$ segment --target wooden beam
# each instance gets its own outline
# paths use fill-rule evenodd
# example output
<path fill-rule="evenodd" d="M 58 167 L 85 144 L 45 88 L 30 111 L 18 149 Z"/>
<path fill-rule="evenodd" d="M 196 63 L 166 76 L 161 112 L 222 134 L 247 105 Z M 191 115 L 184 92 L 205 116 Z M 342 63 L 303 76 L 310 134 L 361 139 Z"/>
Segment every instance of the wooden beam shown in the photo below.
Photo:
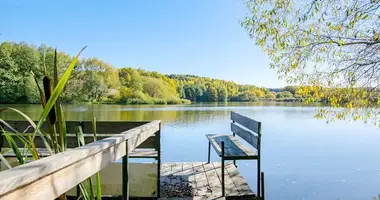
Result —
<path fill-rule="evenodd" d="M 114 134 L 118 134 L 122 132 L 145 124 L 150 122 L 140 121 L 98 121 L 96 122 L 97 128 L 97 133 L 101 134 L 103 133 Z M 86 133 L 91 133 L 92 135 L 92 121 L 66 121 L 66 126 L 68 134 L 69 133 L 75 133 L 75 127 L 82 125 L 83 127 L 83 132 Z M 34 130 L 27 121 L 13 120 L 7 120 L 6 122 L 10 125 L 16 130 L 21 133 L 25 132 L 25 130 L 29 130 L 26 132 L 33 132 Z M 46 132 L 49 131 L 47 126 L 45 122 L 44 122 L 40 129 Z M 4 126 L 3 125 L 4 130 L 13 132 L 8 128 L 9 127 Z"/>
<path fill-rule="evenodd" d="M 50 156 L 24 165 L 0 172 L 0 199 L 4 200 L 19 199 L 54 199 L 59 196 L 102 169 L 102 168 L 126 155 L 126 147 L 128 142 L 128 152 L 131 152 L 136 147 L 159 130 L 160 121 L 154 121 L 121 133 L 112 137 L 101 140 L 75 149 Z"/>
<path fill-rule="evenodd" d="M 239 114 L 234 112 L 231 112 L 231 120 L 239 124 L 256 133 L 259 133 L 259 127 L 261 122 L 258 122 L 245 116 Z"/>
<path fill-rule="evenodd" d="M 156 146 L 156 137 L 153 135 L 146 140 L 142 143 L 140 144 L 139 148 L 155 148 Z M 74 148 L 78 147 L 76 134 L 69 134 L 71 133 L 67 134 L 67 148 Z M 34 140 L 36 148 L 46 148 L 46 147 L 43 142 L 39 136 L 35 136 Z M 90 134 L 84 134 L 85 145 L 94 142 L 93 134 L 92 133 Z M 9 144 L 8 143 L 4 138 L 5 136 L 0 133 L 0 147 L 1 145 L 5 148 L 10 148 Z M 16 143 L 18 147 L 24 147 L 24 144 L 16 137 L 17 133 L 10 133 L 10 134 Z M 107 138 L 112 136 L 116 134 L 106 134 L 102 133 L 104 134 L 97 134 L 97 140 L 99 140 Z M 26 139 L 28 135 L 32 135 L 32 133 L 23 133 L 22 135 L 26 137 Z"/>
<path fill-rule="evenodd" d="M 255 148 L 258 149 L 258 137 L 251 132 L 244 129 L 234 123 L 231 123 L 231 131 L 239 136 Z"/>

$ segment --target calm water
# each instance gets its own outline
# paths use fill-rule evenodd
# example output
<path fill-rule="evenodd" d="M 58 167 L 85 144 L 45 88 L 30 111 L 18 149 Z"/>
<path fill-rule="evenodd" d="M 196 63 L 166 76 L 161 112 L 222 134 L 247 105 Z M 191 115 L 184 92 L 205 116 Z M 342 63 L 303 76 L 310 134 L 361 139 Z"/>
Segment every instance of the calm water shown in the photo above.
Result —
<path fill-rule="evenodd" d="M 64 107 L 67 120 L 89 120 L 95 117 L 99 120 L 148 120 L 159 119 L 163 121 L 162 147 L 163 153 L 162 161 L 206 161 L 208 141 L 204 135 L 211 133 L 229 133 L 230 124 L 229 115 L 230 111 L 236 111 L 262 122 L 263 137 L 262 142 L 262 167 L 266 177 L 266 196 L 268 200 L 287 199 L 313 200 L 326 199 L 345 199 L 354 200 L 369 199 L 380 194 L 380 129 L 360 122 L 336 122 L 328 125 L 324 121 L 313 118 L 316 107 L 303 107 L 290 104 L 197 104 L 184 106 L 134 106 L 112 105 L 68 105 Z M 256 189 L 256 161 L 239 161 L 238 165 L 240 171 L 252 188 Z M 36 105 L 11 105 L 20 109 L 36 120 L 41 112 L 40 106 Z M 0 114 L 2 119 L 22 119 L 8 111 Z M 212 159 L 218 161 L 218 156 L 213 152 Z"/>

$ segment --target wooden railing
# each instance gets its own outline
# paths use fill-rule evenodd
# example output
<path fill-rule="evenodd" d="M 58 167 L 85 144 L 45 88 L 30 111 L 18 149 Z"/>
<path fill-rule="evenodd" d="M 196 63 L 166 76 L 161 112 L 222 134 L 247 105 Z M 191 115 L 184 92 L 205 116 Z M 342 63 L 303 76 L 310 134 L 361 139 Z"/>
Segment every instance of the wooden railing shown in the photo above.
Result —
<path fill-rule="evenodd" d="M 42 159 L 7 170 L 0 172 L 0 200 L 29 199 L 36 199 L 40 200 L 45 199 L 54 199 L 66 192 L 116 160 L 123 158 L 123 199 L 128 199 L 128 158 L 130 153 L 150 138 L 154 137 L 158 139 L 155 143 L 155 149 L 157 152 L 157 194 L 159 198 L 160 158 L 160 131 L 161 121 L 153 121 L 114 135 L 78 148 L 49 156 Z M 112 130 L 122 130 L 122 123 L 117 125 L 110 122 L 101 122 L 105 124 L 101 126 L 97 123 L 98 130 L 105 130 L 102 132 L 109 132 Z M 124 126 L 124 130 L 129 129 Z"/>

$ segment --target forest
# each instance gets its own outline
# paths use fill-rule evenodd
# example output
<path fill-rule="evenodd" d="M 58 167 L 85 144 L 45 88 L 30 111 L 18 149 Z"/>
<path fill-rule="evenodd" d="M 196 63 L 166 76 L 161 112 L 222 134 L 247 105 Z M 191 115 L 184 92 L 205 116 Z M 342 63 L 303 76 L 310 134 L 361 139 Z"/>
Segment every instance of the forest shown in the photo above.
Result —
<path fill-rule="evenodd" d="M 86 58 L 79 61 L 76 65 L 72 75 L 62 95 L 62 102 L 67 103 L 82 103 L 86 102 L 99 103 L 142 104 L 188 104 L 192 102 L 223 102 L 230 101 L 243 102 L 266 101 L 305 101 L 310 94 L 302 93 L 302 89 L 294 86 L 273 89 L 239 84 L 234 82 L 190 75 L 167 75 L 152 71 L 127 67 L 114 66 L 97 58 Z M 30 45 L 24 42 L 17 43 L 13 42 L 3 42 L 0 46 L 0 103 L 4 104 L 19 103 L 39 103 L 40 99 L 37 85 L 35 80 L 42 85 L 42 79 L 44 75 L 52 76 L 54 63 L 54 48 L 43 44 L 39 46 Z M 58 52 L 57 57 L 58 63 L 58 75 L 63 73 L 73 57 L 64 52 Z"/>

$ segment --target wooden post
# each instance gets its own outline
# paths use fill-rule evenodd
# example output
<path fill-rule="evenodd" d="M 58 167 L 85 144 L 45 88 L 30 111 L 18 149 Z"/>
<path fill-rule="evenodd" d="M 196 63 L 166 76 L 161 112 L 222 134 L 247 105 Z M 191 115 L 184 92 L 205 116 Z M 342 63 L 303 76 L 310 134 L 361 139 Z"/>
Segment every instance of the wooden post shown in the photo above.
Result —
<path fill-rule="evenodd" d="M 262 198 L 260 199 L 264 200 L 265 199 L 264 184 L 264 172 L 261 172 L 261 185 L 262 183 L 261 188 L 261 192 Z"/>
<path fill-rule="evenodd" d="M 160 181 L 161 163 L 161 143 L 160 139 L 161 135 L 161 121 L 159 124 L 159 131 L 156 132 L 156 150 L 158 154 L 157 161 L 157 183 L 156 188 L 157 198 L 160 198 Z"/>
<path fill-rule="evenodd" d="M 122 180 L 123 184 L 122 189 L 122 200 L 129 200 L 129 171 L 128 154 L 128 140 L 125 141 L 126 147 L 126 154 L 122 159 Z"/>
<path fill-rule="evenodd" d="M 3 140 L 3 136 L 2 129 L 0 129 L 0 153 L 2 150 Z M 4 130 L 4 126 L 2 122 L 0 122 L 0 128 L 1 126 Z M 1 164 L 1 160 L 0 162 Z"/>
<path fill-rule="evenodd" d="M 211 143 L 209 140 L 208 147 L 208 162 L 206 163 L 210 163 L 210 153 L 211 147 Z"/>
<path fill-rule="evenodd" d="M 79 185 L 76 186 L 77 199 L 79 199 L 81 195 L 81 191 Z"/>
<path fill-rule="evenodd" d="M 0 152 L 2 152 L 3 138 L 2 128 L 1 130 L 0 128 Z M 3 123 L 1 121 L 0 123 L 0 127 L 2 127 L 4 129 Z M 2 162 L 0 159 L 0 171 L 1 169 L 1 162 Z"/>
<path fill-rule="evenodd" d="M 259 121 L 258 126 L 258 151 L 257 168 L 257 193 L 259 198 L 261 197 L 260 194 L 261 191 L 260 190 L 261 181 L 260 177 L 261 173 L 261 124 Z"/>
<path fill-rule="evenodd" d="M 221 170 L 222 186 L 222 195 L 224 198 L 225 194 L 225 184 L 224 169 L 224 141 L 222 141 L 221 144 L 222 155 L 221 156 L 221 166 L 222 166 Z"/>
<path fill-rule="evenodd" d="M 233 163 L 235 167 L 237 167 L 236 162 L 236 160 L 233 160 Z M 233 136 L 236 136 L 235 132 L 233 132 Z M 235 121 L 233 121 L 231 122 L 235 124 Z"/>

